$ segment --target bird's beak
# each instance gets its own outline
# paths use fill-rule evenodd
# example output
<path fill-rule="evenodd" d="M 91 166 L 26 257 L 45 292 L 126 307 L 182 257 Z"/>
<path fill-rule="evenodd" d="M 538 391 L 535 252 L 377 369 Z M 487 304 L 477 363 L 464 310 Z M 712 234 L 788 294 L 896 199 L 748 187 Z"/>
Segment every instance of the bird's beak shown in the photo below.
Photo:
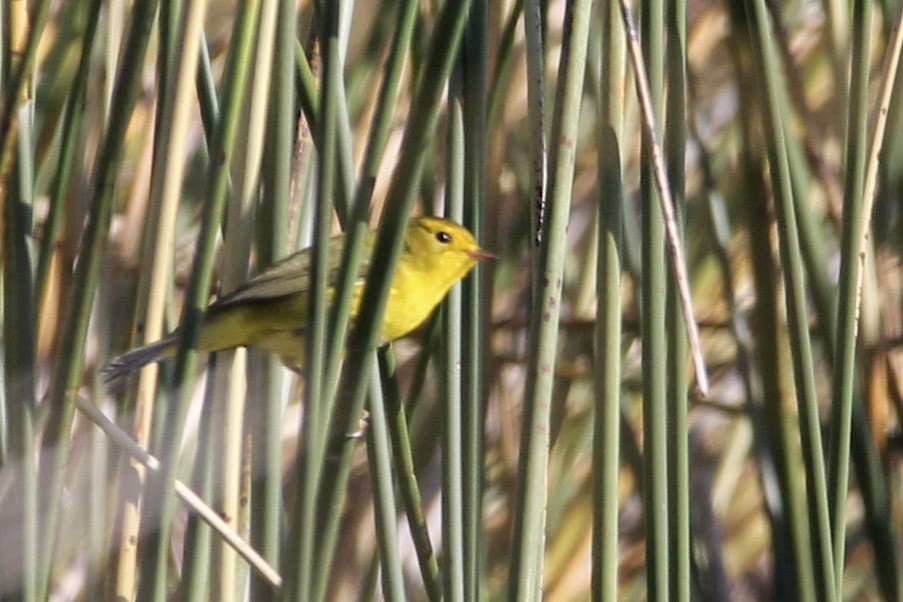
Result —
<path fill-rule="evenodd" d="M 478 261 L 496 260 L 499 257 L 494 254 L 477 247 L 476 249 L 471 250 L 467 252 L 470 257 Z"/>

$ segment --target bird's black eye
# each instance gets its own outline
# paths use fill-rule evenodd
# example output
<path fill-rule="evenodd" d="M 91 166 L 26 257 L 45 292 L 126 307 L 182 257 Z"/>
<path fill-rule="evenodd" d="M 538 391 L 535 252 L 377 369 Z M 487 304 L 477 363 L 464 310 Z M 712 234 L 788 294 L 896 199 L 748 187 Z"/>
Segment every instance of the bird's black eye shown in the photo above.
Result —
<path fill-rule="evenodd" d="M 451 236 L 448 232 L 444 231 L 440 231 L 435 234 L 437 240 L 441 243 L 446 244 L 451 241 Z"/>

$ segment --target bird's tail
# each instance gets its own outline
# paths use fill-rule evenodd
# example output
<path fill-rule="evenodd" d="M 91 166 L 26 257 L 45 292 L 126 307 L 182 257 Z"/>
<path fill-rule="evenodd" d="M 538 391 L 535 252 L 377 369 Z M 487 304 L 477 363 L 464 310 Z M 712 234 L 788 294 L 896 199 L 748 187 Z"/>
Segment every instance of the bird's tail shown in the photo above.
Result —
<path fill-rule="evenodd" d="M 173 337 L 168 337 L 127 352 L 115 358 L 101 370 L 107 383 L 114 382 L 124 377 L 150 363 L 159 361 L 171 353 L 174 342 Z"/>

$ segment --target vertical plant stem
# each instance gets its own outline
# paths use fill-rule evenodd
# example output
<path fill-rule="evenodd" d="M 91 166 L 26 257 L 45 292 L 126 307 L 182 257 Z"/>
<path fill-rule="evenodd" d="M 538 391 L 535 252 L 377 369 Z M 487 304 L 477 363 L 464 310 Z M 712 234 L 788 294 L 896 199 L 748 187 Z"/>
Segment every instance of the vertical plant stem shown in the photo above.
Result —
<path fill-rule="evenodd" d="M 305 116 L 310 128 L 315 130 L 320 110 L 316 87 L 315 76 L 300 41 L 295 40 L 295 51 L 297 95 L 300 107 Z"/>
<path fill-rule="evenodd" d="M 899 553 L 893 528 L 887 484 L 873 437 L 868 426 L 863 405 L 852 404 L 852 437 L 853 457 L 860 489 L 865 506 L 866 524 L 875 549 L 877 578 L 885 598 L 893 600 L 898 599 L 900 590 L 898 564 Z M 874 114 L 874 121 L 869 140 L 869 154 L 863 192 L 863 216 L 860 236 L 865 242 L 871 231 L 872 210 L 878 184 L 879 164 L 887 160 L 888 151 L 883 152 L 888 118 L 903 47 L 903 10 L 898 15 L 890 37 L 889 49 L 886 53 L 881 82 L 881 89 Z M 857 286 L 861 295 L 862 283 Z M 864 270 L 860 268 L 860 277 Z"/>
<path fill-rule="evenodd" d="M 466 600 L 476 601 L 480 599 L 482 562 L 484 545 L 482 511 L 484 470 L 483 465 L 484 450 L 483 427 L 485 410 L 484 361 L 489 338 L 484 334 L 490 332 L 491 304 L 483 292 L 490 289 L 484 267 L 478 263 L 471 277 L 462 284 L 462 351 L 464 360 L 462 364 L 462 459 L 464 575 L 464 595 Z M 487 116 L 488 107 L 487 72 L 488 3 L 475 3 L 471 9 L 462 49 L 462 70 L 464 141 L 463 204 L 462 222 L 480 241 L 484 240 L 484 210 L 486 198 Z"/>
<path fill-rule="evenodd" d="M 371 379 L 374 384 L 370 390 L 369 401 L 369 425 L 367 429 L 367 444 L 372 486 L 374 495 L 374 508 L 377 546 L 379 550 L 381 583 L 384 599 L 388 601 L 405 601 L 405 590 L 398 544 L 397 518 L 387 414 L 383 390 L 377 384 L 381 382 L 380 369 L 375 355 L 371 355 Z"/>
<path fill-rule="evenodd" d="M 546 496 L 552 390 L 554 383 L 567 224 L 569 218 L 578 132 L 578 120 L 582 98 L 587 50 L 591 2 L 578 1 L 567 6 L 564 18 L 564 32 L 552 132 L 553 150 L 551 162 L 548 210 L 544 219 L 539 250 L 538 271 L 534 275 L 534 287 L 523 423 L 519 461 L 519 477 L 513 545 L 513 554 L 508 594 L 511 601 L 541 599 L 545 536 Z"/>
<path fill-rule="evenodd" d="M 597 602 L 618 599 L 618 568 L 620 441 L 621 359 L 621 260 L 623 195 L 621 155 L 626 45 L 616 6 L 613 2 L 600 8 L 602 53 L 598 117 L 598 142 L 599 156 L 597 276 L 596 280 L 597 312 L 594 333 L 594 381 L 596 402 L 593 433 L 594 517 L 592 552 L 592 599 Z"/>
<path fill-rule="evenodd" d="M 2 226 L 2 303 L 3 369 L 4 432 L 0 435 L 2 465 L 14 478 L 7 502 L 17 508 L 16 515 L 20 522 L 8 526 L 13 544 L 19 548 L 10 567 L 1 571 L 11 580 L 17 598 L 24 600 L 34 600 L 37 588 L 38 527 L 37 484 L 35 479 L 34 442 L 35 418 L 35 364 L 36 324 L 34 312 L 34 252 L 31 236 L 33 230 L 34 176 L 34 152 L 32 106 L 30 102 L 23 102 L 16 117 L 22 126 L 17 141 L 17 155 L 12 164 L 8 194 L 0 201 L 4 204 Z"/>
<path fill-rule="evenodd" d="M 319 152 L 317 164 L 317 196 L 314 219 L 314 241 L 311 265 L 311 287 L 308 304 L 305 376 L 306 374 L 303 420 L 299 427 L 299 439 L 307 446 L 306 454 L 299 463 L 295 536 L 291 537 L 293 545 L 286 550 L 284 574 L 293 575 L 287 590 L 287 599 L 314 600 L 317 570 L 328 572 L 328 565 L 321 565 L 316 559 L 323 555 L 315 546 L 317 526 L 317 496 L 324 470 L 330 400 L 326 384 L 326 366 L 328 302 L 329 243 L 337 164 L 337 120 L 339 100 L 338 91 L 342 71 L 339 44 L 339 6 L 336 1 L 325 4 L 321 16 L 318 36 L 323 58 L 322 82 L 319 99 L 320 112 L 315 135 Z"/>
<path fill-rule="evenodd" d="M 850 89 L 846 133 L 845 173 L 842 234 L 834 359 L 829 457 L 828 490 L 832 528 L 834 587 L 835 599 L 842 599 L 846 528 L 846 499 L 849 481 L 850 442 L 857 348 L 856 343 L 858 326 L 859 294 L 862 277 L 862 268 L 864 208 L 863 196 L 866 165 L 868 154 L 867 143 L 868 89 L 870 67 L 869 54 L 872 24 L 872 2 L 868 0 L 856 0 L 852 7 L 853 44 L 850 69 Z"/>
<path fill-rule="evenodd" d="M 513 50 L 517 29 L 523 9 L 523 0 L 517 0 L 511 9 L 497 43 L 495 62 L 488 94 L 488 121 L 494 128 L 497 124 L 501 109 L 504 105 L 505 98 L 504 94 L 507 90 L 506 86 L 510 81 L 515 52 Z M 528 88 L 528 115 L 528 119 L 533 119 L 533 113 L 537 108 L 531 108 L 535 103 Z M 531 79 L 530 87 L 541 83 Z M 537 142 L 531 134 L 530 141 L 534 146 Z M 537 75 L 544 79 L 541 69 Z M 544 141 L 544 130 L 540 129 L 543 141 Z M 525 24 L 525 33 L 531 31 Z M 531 131 L 537 127 L 531 122 Z M 535 190 L 531 189 L 535 195 Z"/>
<path fill-rule="evenodd" d="M 688 402 L 687 395 L 688 389 L 686 331 L 682 318 L 678 286 L 671 272 L 668 281 L 666 323 L 668 376 L 667 381 L 668 433 L 669 551 L 668 555 L 670 600 L 689 602 L 691 569 L 690 520 Z M 685 179 L 684 174 L 686 139 L 686 69 L 687 61 L 686 0 L 675 0 L 667 4 L 666 26 L 668 38 L 667 65 L 668 89 L 664 140 L 669 180 L 671 182 L 677 228 L 683 240 L 685 226 Z"/>
<path fill-rule="evenodd" d="M 801 600 L 815 600 L 815 582 L 806 509 L 805 486 L 798 477 L 797 467 L 804 463 L 798 444 L 797 424 L 787 418 L 789 402 L 783 393 L 782 368 L 785 363 L 779 344 L 786 329 L 778 311 L 779 297 L 771 238 L 754 235 L 774 228 L 766 180 L 768 171 L 764 149 L 759 141 L 758 124 L 765 122 L 766 94 L 760 85 L 758 94 L 741 96 L 741 113 L 753 117 L 742 121 L 744 174 L 742 184 L 746 193 L 743 204 L 756 296 L 753 318 L 759 332 L 758 340 L 774 342 L 754 346 L 761 388 L 762 416 L 760 464 L 762 479 L 768 485 L 773 474 L 776 482 L 765 489 L 772 526 L 774 579 L 773 591 L 776 598 L 796 597 Z M 733 36 L 732 54 L 739 81 L 756 81 L 762 69 L 750 7 L 728 1 L 724 6 L 730 11 L 732 23 L 738 35 Z M 757 414 L 753 410 L 752 415 L 755 427 Z"/>
<path fill-rule="evenodd" d="M 288 251 L 288 221 L 293 148 L 295 140 L 294 48 L 296 36 L 295 7 L 293 0 L 279 0 L 275 39 L 268 141 L 263 169 L 263 196 L 257 236 L 258 268 L 274 263 Z M 252 542 L 271 564 L 278 566 L 282 513 L 282 460 L 281 456 L 282 394 L 283 371 L 277 358 L 251 350 L 249 354 L 249 395 L 252 399 L 249 430 L 252 438 L 253 465 L 263 469 L 254 475 L 251 498 L 252 523 L 251 532 Z M 256 573 L 251 576 L 250 595 L 253 600 L 272 597 L 275 593 L 267 582 Z"/>
<path fill-rule="evenodd" d="M 769 164 L 775 198 L 781 259 L 783 270 L 787 316 L 800 421 L 800 433 L 806 470 L 811 544 L 811 560 L 815 573 L 816 594 L 818 599 L 828 601 L 834 599 L 835 588 L 826 477 L 810 338 L 808 326 L 802 262 L 786 148 L 786 137 L 777 78 L 780 71 L 777 67 L 766 8 L 762 0 L 755 0 L 753 8 L 755 12 L 759 46 L 767 95 L 766 111 L 769 153 Z"/>
<path fill-rule="evenodd" d="M 222 409 L 216 405 L 223 405 L 220 396 L 223 392 L 223 381 L 221 360 L 229 359 L 225 353 L 212 356 L 208 365 L 209 377 L 205 384 L 200 420 L 207 427 L 198 432 L 196 454 L 191 482 L 198 495 L 205 499 L 214 498 L 216 484 L 222 482 L 220 456 L 217 446 L 221 443 L 223 430 Z M 213 545 L 210 527 L 201 521 L 198 514 L 191 514 L 189 518 L 185 536 L 182 569 L 178 586 L 178 599 L 195 602 L 216 598 L 217 583 L 211 583 L 211 567 L 219 566 L 219 562 L 211 562 Z"/>
<path fill-rule="evenodd" d="M 538 0 L 523 0 L 524 23 L 526 43 L 528 118 L 530 129 L 530 201 L 532 205 L 531 221 L 534 243 L 538 245 L 541 235 L 546 199 L 547 171 L 547 156 L 544 101 L 545 95 L 545 56 L 541 10 L 543 4 Z"/>
<path fill-rule="evenodd" d="M 461 331 L 462 303 L 460 287 L 454 286 L 444 303 L 441 354 L 441 370 L 444 395 L 443 404 L 445 413 L 442 454 L 443 579 L 445 599 L 451 602 L 465 601 L 464 576 L 463 506 L 465 502 L 463 488 L 463 401 L 461 365 L 462 359 L 462 335 Z M 446 194 L 446 214 L 449 219 L 460 223 L 463 212 L 464 133 L 461 100 L 461 68 L 460 61 L 450 83 L 448 126 Z"/>
<path fill-rule="evenodd" d="M 657 195 L 663 193 L 655 190 L 653 168 L 650 161 L 653 145 L 646 139 L 642 147 L 641 166 L 642 224 L 642 322 L 641 326 L 642 344 L 643 388 L 644 496 L 648 600 L 665 601 L 670 594 L 669 571 L 670 534 L 668 474 L 668 443 L 667 370 L 666 306 L 667 276 L 665 263 L 664 222 L 657 208 Z M 652 0 L 643 7 L 641 28 L 644 55 L 650 94 L 650 110 L 659 115 L 664 113 L 664 1 Z"/>
<path fill-rule="evenodd" d="M 23 79 L 2 97 L 2 111 L 9 111 L 18 128 L 15 137 L 11 139 L 14 146 L 8 179 L 0 182 L 0 195 L 5 187 L 5 195 L 0 196 L 0 226 L 2 230 L 2 316 L 4 388 L 3 427 L 0 433 L 0 463 L 28 461 L 25 452 L 31 445 L 34 405 L 36 324 L 33 309 L 35 287 L 32 245 L 30 241 L 33 224 L 33 143 L 32 139 L 34 104 L 25 88 L 25 72 L 29 58 L 23 55 L 19 62 L 15 63 L 17 77 Z M 8 42 L 11 55 L 33 52 L 24 34 L 27 17 L 24 8 L 9 15 Z"/>
<path fill-rule="evenodd" d="M 398 476 L 400 493 L 409 525 L 426 593 L 430 602 L 439 602 L 443 596 L 442 586 L 440 582 L 439 565 L 432 546 L 422 506 L 420 491 L 417 482 L 405 408 L 402 403 L 393 355 L 387 353 L 379 355 L 384 395 L 390 422 L 389 429 L 395 466 L 395 472 Z M 428 349 L 424 347 L 423 355 L 428 356 Z"/>

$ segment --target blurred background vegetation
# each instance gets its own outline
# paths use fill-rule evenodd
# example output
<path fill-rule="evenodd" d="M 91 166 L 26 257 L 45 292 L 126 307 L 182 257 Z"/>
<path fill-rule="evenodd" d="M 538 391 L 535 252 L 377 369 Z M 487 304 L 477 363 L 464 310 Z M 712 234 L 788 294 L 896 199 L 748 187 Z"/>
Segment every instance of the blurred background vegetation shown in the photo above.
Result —
<path fill-rule="evenodd" d="M 0 198 L 2 202 L 2 312 L 0 416 L 0 590 L 9 599 L 272 599 L 325 600 L 900 599 L 903 372 L 903 124 L 896 0 L 461 1 L 134 0 L 12 0 L 0 4 Z M 351 329 L 315 324 L 317 360 L 299 377 L 266 355 L 242 350 L 196 358 L 187 335 L 177 358 L 119 385 L 105 384 L 98 371 L 115 355 L 196 319 L 208 301 L 289 252 L 342 232 L 379 226 L 388 246 L 410 214 L 441 213 L 467 225 L 499 260 L 476 270 L 429 323 L 408 338 L 376 353 L 362 345 L 372 316 Z M 659 202 L 663 182 L 673 198 L 710 386 L 705 396 L 690 362 Z M 645 69 L 633 62 L 624 25 L 630 3 Z M 213 518 L 202 518 L 192 490 L 212 508 Z M 384 264 L 367 284 L 375 290 L 392 266 Z M 648 91 L 648 112 L 640 111 L 639 89 Z"/>

